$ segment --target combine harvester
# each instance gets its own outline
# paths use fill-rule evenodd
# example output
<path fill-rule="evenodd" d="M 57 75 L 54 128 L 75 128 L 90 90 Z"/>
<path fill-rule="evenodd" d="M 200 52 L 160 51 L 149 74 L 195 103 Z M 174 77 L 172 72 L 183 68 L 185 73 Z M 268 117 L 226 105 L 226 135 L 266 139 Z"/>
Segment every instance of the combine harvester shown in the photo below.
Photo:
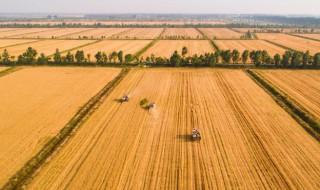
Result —
<path fill-rule="evenodd" d="M 192 130 L 192 140 L 195 141 L 200 141 L 201 139 L 201 135 L 199 131 L 200 130 L 198 130 L 194 128 Z"/>
<path fill-rule="evenodd" d="M 146 109 L 150 111 L 150 109 L 157 107 L 155 106 L 157 105 L 153 102 L 149 102 L 147 99 L 142 99 L 140 102 L 140 106 L 144 109 Z"/>

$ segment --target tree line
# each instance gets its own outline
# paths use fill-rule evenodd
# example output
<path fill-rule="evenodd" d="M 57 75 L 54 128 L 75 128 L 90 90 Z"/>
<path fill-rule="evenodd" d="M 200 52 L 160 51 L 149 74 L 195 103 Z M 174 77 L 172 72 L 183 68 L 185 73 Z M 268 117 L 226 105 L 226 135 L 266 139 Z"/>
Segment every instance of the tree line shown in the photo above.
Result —
<path fill-rule="evenodd" d="M 311 66 L 316 67 L 320 67 L 320 52 L 313 55 L 311 55 L 309 51 L 301 52 L 288 50 L 283 55 L 277 54 L 272 56 L 265 50 L 254 50 L 252 51 L 246 50 L 241 53 L 238 49 L 230 50 L 218 50 L 213 53 L 207 53 L 198 55 L 196 54 L 192 56 L 188 55 L 189 51 L 187 47 L 183 47 L 180 52 L 176 51 L 168 58 L 162 57 L 157 57 L 153 54 L 145 58 L 143 57 L 138 57 L 132 54 L 126 54 L 122 51 L 114 51 L 108 54 L 106 52 L 98 51 L 95 55 L 87 54 L 81 50 L 77 50 L 74 54 L 70 52 L 64 53 L 60 52 L 58 48 L 53 55 L 47 56 L 42 53 L 38 54 L 37 50 L 31 47 L 28 47 L 25 52 L 18 56 L 10 56 L 10 53 L 5 49 L 0 56 L 0 63 L 6 65 L 23 64 L 21 65 L 36 64 L 42 65 L 51 64 L 93 64 L 98 65 L 115 64 L 135 64 L 158 65 L 166 65 L 175 67 L 186 66 L 214 66 L 217 64 L 247 64 L 251 63 L 258 67 L 265 65 L 279 67 L 290 67 L 294 68 Z M 92 60 L 94 56 L 95 61 Z"/>

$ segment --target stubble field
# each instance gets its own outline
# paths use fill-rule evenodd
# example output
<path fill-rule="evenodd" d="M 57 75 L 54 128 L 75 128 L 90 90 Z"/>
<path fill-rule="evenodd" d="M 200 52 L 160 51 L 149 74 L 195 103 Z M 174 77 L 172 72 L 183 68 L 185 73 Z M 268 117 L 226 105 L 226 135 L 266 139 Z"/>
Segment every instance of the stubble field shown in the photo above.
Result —
<path fill-rule="evenodd" d="M 77 49 L 71 52 L 72 53 L 76 53 L 77 50 L 83 50 L 85 54 L 85 55 L 90 54 L 94 59 L 94 55 L 99 51 L 107 53 L 107 55 L 111 54 L 114 51 L 118 52 L 122 50 L 124 55 L 129 54 L 133 54 L 133 55 L 146 46 L 152 41 L 148 40 L 105 40 L 100 42 Z"/>
<path fill-rule="evenodd" d="M 0 137 L 1 141 L 0 146 L 0 187 L 28 160 L 41 149 L 44 144 L 57 134 L 79 109 L 83 105 L 119 73 L 119 69 L 73 68 L 45 68 L 25 68 L 0 78 Z"/>
<path fill-rule="evenodd" d="M 194 40 L 161 40 L 157 42 L 151 47 L 143 54 L 143 57 L 151 56 L 152 54 L 156 56 L 157 57 L 164 57 L 168 58 L 175 52 L 173 51 L 178 51 L 181 55 L 182 48 L 187 46 L 188 50 L 188 55 L 193 56 L 194 54 L 198 54 L 198 55 L 206 53 L 211 53 L 215 51 L 209 41 L 205 40 L 198 40 L 200 41 Z"/>
<path fill-rule="evenodd" d="M 204 37 L 194 28 L 165 28 L 165 30 L 161 37 L 161 39 L 201 39 Z"/>
<path fill-rule="evenodd" d="M 215 44 L 222 50 L 231 50 L 236 49 L 241 53 L 246 50 L 252 51 L 253 50 L 266 50 L 272 56 L 278 53 L 281 55 L 285 52 L 285 49 L 262 40 L 214 40 Z"/>
<path fill-rule="evenodd" d="M 199 28 L 208 38 L 213 39 L 240 39 L 240 37 L 244 34 L 239 33 L 227 28 Z"/>
<path fill-rule="evenodd" d="M 43 53 L 47 56 L 51 55 L 55 53 L 56 49 L 59 49 L 60 52 L 81 46 L 93 42 L 95 42 L 91 40 L 43 40 L 35 42 L 26 44 L 24 44 L 10 47 L 6 48 L 5 47 L 11 56 L 15 56 L 17 58 L 18 55 L 20 55 L 26 51 L 28 47 L 32 47 L 33 49 L 37 50 L 38 54 Z M 1 52 L 5 49 L 4 48 L 0 48 L 0 52 Z"/>
<path fill-rule="evenodd" d="M 302 52 L 309 50 L 311 54 L 314 54 L 319 52 L 320 50 L 320 42 L 312 40 L 306 39 L 288 35 L 287 34 L 273 33 L 257 33 L 258 38 L 261 39 L 268 40 L 286 47 L 299 51 L 304 51 Z"/>
<path fill-rule="evenodd" d="M 319 181 L 320 173 L 320 144 L 306 132 L 258 86 L 242 70 L 190 70 L 178 69 L 174 70 L 160 69 L 153 70 L 133 70 L 110 95 L 101 106 L 77 132 L 73 137 L 41 170 L 28 185 L 26 189 L 240 189 L 317 189 L 320 185 Z M 139 106 L 139 102 L 142 98 L 146 98 L 157 103 L 156 108 L 148 112 Z M 193 127 L 199 128 L 203 137 L 200 142 L 191 142 L 189 135 Z M 130 99 L 129 103 L 120 104 L 114 100 L 124 95 L 129 93 Z"/>
<path fill-rule="evenodd" d="M 290 97 L 303 107 L 305 108 L 314 115 L 320 120 L 320 98 L 319 100 L 320 92 L 320 71 L 312 70 L 302 71 L 292 70 L 294 71 L 286 70 L 273 70 L 263 71 L 258 70 L 258 74 L 259 73 L 269 81 L 284 92 Z"/>

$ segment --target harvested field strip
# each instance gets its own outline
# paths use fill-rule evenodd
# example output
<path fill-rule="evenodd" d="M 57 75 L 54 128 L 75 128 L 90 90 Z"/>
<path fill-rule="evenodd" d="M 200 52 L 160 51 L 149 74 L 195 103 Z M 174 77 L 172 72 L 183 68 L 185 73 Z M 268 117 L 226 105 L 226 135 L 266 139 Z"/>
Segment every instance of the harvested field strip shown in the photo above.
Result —
<path fill-rule="evenodd" d="M 288 50 L 295 51 L 299 51 L 297 49 L 293 49 L 283 45 L 277 43 L 273 41 L 267 40 L 263 40 L 266 41 L 268 43 L 272 44 L 281 48 Z"/>
<path fill-rule="evenodd" d="M 203 36 L 194 28 L 165 28 L 165 30 L 161 36 L 160 38 L 166 40 L 170 39 L 179 40 L 199 39 L 203 39 Z"/>
<path fill-rule="evenodd" d="M 215 50 L 219 50 L 219 48 L 212 39 L 211 39 L 202 31 L 198 28 L 195 29 L 202 35 L 204 39 L 209 40 L 211 44 L 214 49 Z"/>
<path fill-rule="evenodd" d="M 124 32 L 122 32 L 120 36 L 119 33 L 116 38 L 123 39 L 154 39 L 158 38 L 161 33 L 162 33 L 164 29 L 162 28 L 133 28 L 132 30 L 128 30 Z"/>
<path fill-rule="evenodd" d="M 83 31 L 85 31 L 89 29 L 81 28 L 56 28 L 56 29 L 44 31 L 36 33 L 26 34 L 22 34 L 18 36 L 15 37 L 18 38 L 26 38 L 47 39 L 55 39 L 61 36 L 62 36 L 78 32 Z"/>
<path fill-rule="evenodd" d="M 17 29 L 4 32 L 1 32 L 0 34 L 0 38 L 9 38 L 7 37 L 12 38 L 10 37 L 15 36 L 28 33 L 35 33 L 47 30 L 49 29 L 47 28 L 48 29 L 44 28 L 17 28 Z"/>
<path fill-rule="evenodd" d="M 44 67 L 25 67 L 23 69 L 0 78 L 0 137 L 1 141 L 0 146 L 0 166 L 1 170 L 0 177 L 0 187 L 4 185 L 24 164 L 39 152 L 43 147 L 47 143 L 58 133 L 87 101 L 96 94 L 109 82 L 118 75 L 121 69 L 102 68 L 98 68 Z"/>
<path fill-rule="evenodd" d="M 95 44 L 100 42 L 103 40 L 95 40 L 97 41 L 92 40 L 87 43 L 83 44 L 82 45 L 73 47 L 69 49 L 66 49 L 60 52 L 62 54 L 63 54 L 74 51 L 79 50 L 83 50 L 81 49 L 88 47 L 86 46 L 95 45 Z M 53 54 L 48 57 L 51 57 L 55 54 Z M 75 51 L 74 53 L 76 53 Z M 94 57 L 94 54 L 93 55 Z"/>
<path fill-rule="evenodd" d="M 53 32 L 58 29 L 46 28 L 48 29 L 41 29 L 34 31 L 26 32 L 27 33 L 13 35 L 7 36 L 10 38 L 19 38 L 19 35 L 22 39 L 24 35 L 36 34 L 44 32 L 52 31 Z"/>
<path fill-rule="evenodd" d="M 315 189 L 319 186 L 320 166 L 320 144 L 307 133 L 254 82 L 242 71 L 238 70 L 182 69 L 151 69 L 147 70 L 132 70 L 96 111 L 48 163 L 42 167 L 38 174 L 27 185 L 26 189 L 211 189 Z M 156 102 L 156 108 L 149 111 L 143 109 L 139 106 L 139 102 L 143 97 Z M 202 140 L 198 142 L 192 142 L 190 135 L 193 126 L 201 130 Z M 127 93 L 130 98 L 129 102 L 120 104 L 114 100 L 122 96 Z"/>
<path fill-rule="evenodd" d="M 215 44 L 222 50 L 230 50 L 237 49 L 241 53 L 246 50 L 252 51 L 253 50 L 266 50 L 272 56 L 273 56 L 278 53 L 278 54 L 282 55 L 283 53 L 284 55 L 285 49 L 282 48 L 267 42 L 263 40 L 215 40 Z"/>
<path fill-rule="evenodd" d="M 294 37 L 299 37 L 311 40 L 320 41 L 320 34 L 291 34 L 293 33 L 287 35 L 289 35 L 296 36 Z"/>
<path fill-rule="evenodd" d="M 127 30 L 127 28 L 96 28 L 98 29 L 82 31 L 83 32 L 79 33 L 67 35 L 65 37 L 71 38 L 73 39 L 81 37 L 82 39 L 85 38 L 92 39 L 90 38 L 97 39 L 106 39 L 114 35 L 123 31 Z"/>
<path fill-rule="evenodd" d="M 84 45 L 88 44 L 96 41 L 88 40 L 39 40 L 41 41 L 37 41 L 25 44 L 20 45 L 16 45 L 12 47 L 6 48 L 11 56 L 16 56 L 16 57 L 24 52 L 25 52 L 28 47 L 32 47 L 38 51 L 38 55 L 40 55 L 40 53 L 43 53 L 48 56 L 49 55 L 53 55 L 57 48 L 61 51 L 69 50 L 70 49 Z M 1 50 L 0 51 L 3 51 L 3 47 Z"/>
<path fill-rule="evenodd" d="M 18 39 L 20 40 L 14 39 L 0 39 L 0 43 L 2 46 L 1 45 L 0 49 L 3 49 L 15 46 L 26 44 L 28 44 L 40 41 L 41 40 L 28 40 L 20 39 L 22 40 Z"/>
<path fill-rule="evenodd" d="M 168 58 L 172 55 L 174 51 L 178 51 L 181 55 L 182 48 L 187 46 L 188 50 L 188 55 L 201 54 L 214 52 L 214 49 L 211 44 L 210 41 L 206 40 L 159 40 L 142 55 L 144 57 L 151 56 L 152 54 L 156 56 L 164 57 Z"/>
<path fill-rule="evenodd" d="M 91 54 L 93 58 L 95 54 L 99 51 L 105 52 L 108 54 L 112 53 L 114 51 L 123 51 L 124 55 L 127 54 L 135 54 L 145 47 L 146 46 L 152 41 L 149 40 L 101 40 L 103 41 L 98 41 L 90 45 L 86 45 L 83 47 L 79 47 L 75 48 L 72 50 L 65 51 L 66 54 L 69 51 L 73 53 L 77 50 L 83 50 L 85 54 Z"/>
<path fill-rule="evenodd" d="M 269 71 L 257 70 L 257 72 L 263 76 L 265 80 L 271 83 L 279 89 L 284 94 L 292 99 L 295 103 L 301 107 L 305 108 L 310 114 L 317 118 L 319 124 L 320 122 L 320 100 L 318 97 L 320 93 L 320 71 L 314 70 L 301 71 L 297 70 L 274 70 Z"/>
<path fill-rule="evenodd" d="M 240 39 L 240 38 L 242 34 L 234 31 L 227 28 L 198 28 L 210 39 Z"/>
<path fill-rule="evenodd" d="M 94 30 L 96 29 L 91 28 L 89 29 L 84 29 L 78 30 L 80 29 L 76 30 L 74 28 L 74 31 L 64 35 L 59 36 L 60 39 L 73 39 L 72 36 L 73 36 L 77 35 L 76 36 L 80 35 L 84 32 L 89 32 Z"/>
<path fill-rule="evenodd" d="M 248 70 L 248 72 L 255 80 L 259 84 L 268 92 L 272 95 L 278 104 L 282 107 L 294 118 L 306 129 L 309 133 L 319 141 L 320 141 L 320 123 L 318 119 L 316 118 L 311 114 L 304 108 L 291 99 L 288 95 L 284 93 L 259 74 L 258 73 L 250 70 Z"/>
<path fill-rule="evenodd" d="M 266 40 L 275 44 L 277 44 L 281 46 L 284 46 L 297 51 L 301 51 L 303 52 L 309 50 L 311 54 L 314 54 L 319 52 L 320 48 L 320 42 L 318 41 L 306 39 L 299 37 L 297 37 L 290 35 L 279 33 L 257 33 L 257 37 L 260 39 Z"/>
<path fill-rule="evenodd" d="M 128 28 L 125 30 L 123 30 L 115 34 L 114 34 L 109 38 L 112 39 L 120 39 L 120 36 L 133 30 L 133 28 Z"/>

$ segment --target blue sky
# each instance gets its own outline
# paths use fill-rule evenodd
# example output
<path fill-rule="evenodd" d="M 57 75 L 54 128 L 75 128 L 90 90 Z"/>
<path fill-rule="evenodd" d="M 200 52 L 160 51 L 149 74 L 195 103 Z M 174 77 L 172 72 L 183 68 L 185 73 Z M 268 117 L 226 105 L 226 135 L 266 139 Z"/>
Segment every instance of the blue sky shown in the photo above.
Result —
<path fill-rule="evenodd" d="M 0 7 L 0 13 L 9 12 L 45 12 L 68 13 L 255 13 L 278 14 L 315 14 L 320 15 L 320 0 L 2 0 Z"/>

